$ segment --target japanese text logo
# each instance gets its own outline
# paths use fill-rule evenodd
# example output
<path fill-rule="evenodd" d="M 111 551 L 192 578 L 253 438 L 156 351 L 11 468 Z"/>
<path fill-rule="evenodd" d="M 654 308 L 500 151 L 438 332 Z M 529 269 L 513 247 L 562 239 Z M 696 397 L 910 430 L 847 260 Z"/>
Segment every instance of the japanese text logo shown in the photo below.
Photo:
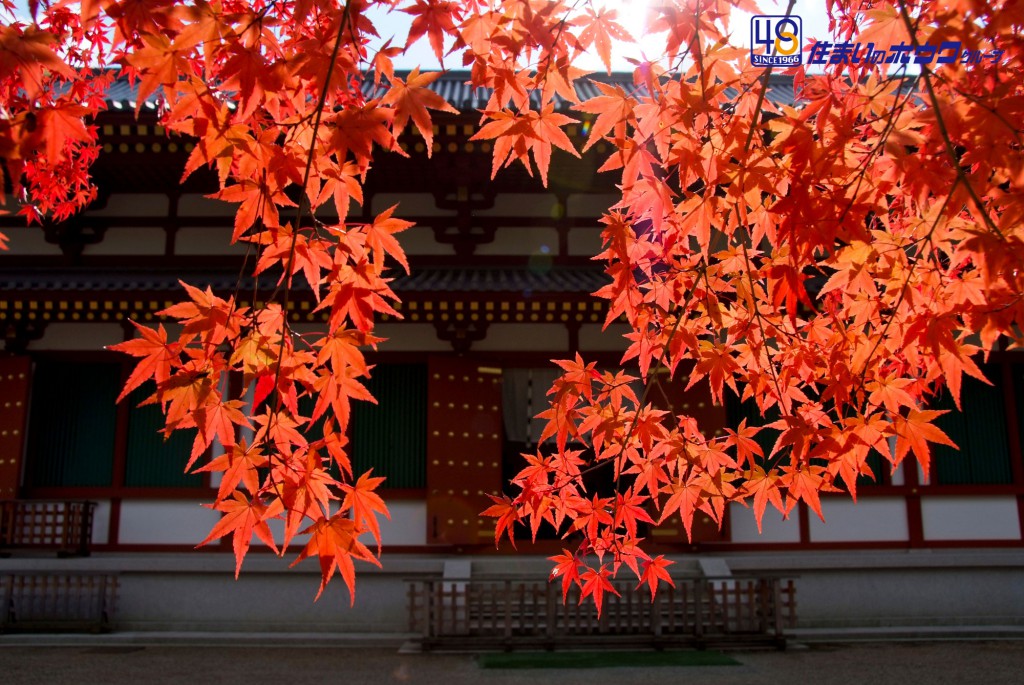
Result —
<path fill-rule="evenodd" d="M 780 66 L 784 67 L 799 66 L 802 62 L 802 22 L 801 17 L 793 15 L 788 16 L 756 15 L 751 18 L 751 62 L 753 66 L 766 67 Z"/>
<path fill-rule="evenodd" d="M 929 42 L 913 45 L 902 42 L 889 46 L 885 49 L 876 49 L 873 41 L 865 44 L 848 42 L 833 43 L 819 40 L 811 44 L 807 61 L 809 65 L 863 64 L 874 65 L 879 64 L 904 65 L 912 63 L 919 65 L 936 65 L 952 64 L 977 65 L 988 61 L 997 65 L 1005 52 L 1001 49 L 964 49 L 961 41 L 943 41 L 937 44 Z"/>

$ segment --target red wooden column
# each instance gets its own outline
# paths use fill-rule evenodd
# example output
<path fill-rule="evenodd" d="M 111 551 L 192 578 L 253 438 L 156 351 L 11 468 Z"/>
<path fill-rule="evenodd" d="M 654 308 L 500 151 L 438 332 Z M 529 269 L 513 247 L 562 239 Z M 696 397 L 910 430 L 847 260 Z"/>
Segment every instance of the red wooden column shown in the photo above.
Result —
<path fill-rule="evenodd" d="M 485 543 L 493 537 L 493 521 L 479 516 L 492 503 L 486 494 L 496 494 L 501 487 L 502 432 L 501 369 L 488 368 L 471 359 L 449 356 L 438 356 L 428 359 L 427 520 L 427 541 L 438 544 L 471 545 Z"/>
<path fill-rule="evenodd" d="M 12 499 L 17 497 L 24 449 L 30 382 L 31 359 L 21 356 L 2 356 L 0 360 L 0 499 Z"/>

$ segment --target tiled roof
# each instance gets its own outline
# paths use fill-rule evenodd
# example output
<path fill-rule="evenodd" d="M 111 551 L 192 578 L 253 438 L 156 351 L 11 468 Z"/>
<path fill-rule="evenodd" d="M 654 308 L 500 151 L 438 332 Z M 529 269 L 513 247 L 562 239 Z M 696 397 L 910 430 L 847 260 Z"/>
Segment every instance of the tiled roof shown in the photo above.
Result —
<path fill-rule="evenodd" d="M 469 77 L 468 72 L 449 72 L 432 83 L 431 88 L 458 109 L 465 111 L 484 108 L 491 94 L 491 89 L 483 88 L 473 88 L 467 84 Z M 576 82 L 576 94 L 583 101 L 602 94 L 594 81 L 621 87 L 628 93 L 645 93 L 647 88 L 634 86 L 632 73 L 614 73 L 610 75 L 602 74 L 593 74 Z M 793 104 L 792 77 L 774 75 L 769 77 L 769 89 L 767 97 L 776 104 Z M 555 99 L 558 107 L 566 108 L 571 104 L 557 95 Z M 534 93 L 532 100 L 535 107 L 540 105 L 539 94 Z M 737 92 L 728 88 L 727 95 L 734 96 Z M 371 95 L 368 85 L 364 90 L 369 97 Z"/>
<path fill-rule="evenodd" d="M 590 293 L 608 284 L 608 278 L 601 270 L 592 268 L 558 268 L 536 269 L 496 268 L 449 268 L 418 270 L 407 276 L 403 275 L 395 279 L 393 286 L 396 292 L 475 292 L 561 293 L 570 292 Z"/>
<path fill-rule="evenodd" d="M 223 271 L 190 270 L 186 271 L 129 269 L 83 269 L 62 270 L 44 269 L 10 269 L 0 272 L 0 292 L 10 293 L 14 291 L 40 293 L 79 292 L 116 292 L 169 293 L 181 290 L 178 280 L 200 287 L 211 286 L 216 293 L 223 295 L 234 291 L 251 292 L 254 286 L 254 278 L 247 277 L 238 282 L 237 275 Z M 415 270 L 411 275 L 396 275 L 391 285 L 397 293 L 456 292 L 517 293 L 524 294 L 590 293 L 604 286 L 609 280 L 600 270 L 592 268 L 557 268 L 537 269 L 509 268 L 428 268 Z M 262 277 L 260 287 L 269 289 L 274 286 L 277 277 Z M 303 288 L 306 282 L 300 278 L 297 282 Z"/>
<path fill-rule="evenodd" d="M 429 87 L 462 112 L 484 108 L 490 96 L 491 88 L 473 88 L 467 84 L 469 73 L 464 71 L 449 71 L 436 80 Z M 646 89 L 635 87 L 631 73 L 615 73 L 609 76 L 605 74 L 594 74 L 577 82 L 576 91 L 581 101 L 597 96 L 600 92 L 593 81 L 620 86 L 628 92 L 641 93 Z M 108 106 L 113 110 L 135 111 L 137 89 L 125 79 L 117 79 L 108 92 Z M 792 77 L 774 74 L 769 77 L 768 99 L 776 104 L 792 105 L 794 101 Z M 143 105 L 143 111 L 156 109 L 159 101 L 158 94 L 151 94 Z M 363 84 L 364 95 L 374 97 L 372 81 Z M 567 108 L 569 103 L 556 95 L 557 107 Z M 539 95 L 534 96 L 534 104 L 539 105 Z M 730 89 L 727 94 L 734 94 Z"/>

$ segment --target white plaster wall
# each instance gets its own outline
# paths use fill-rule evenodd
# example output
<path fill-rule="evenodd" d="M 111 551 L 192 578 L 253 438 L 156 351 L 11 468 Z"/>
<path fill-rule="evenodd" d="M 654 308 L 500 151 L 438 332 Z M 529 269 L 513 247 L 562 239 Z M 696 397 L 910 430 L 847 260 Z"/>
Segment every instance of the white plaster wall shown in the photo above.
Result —
<path fill-rule="evenodd" d="M 399 573 L 389 572 L 395 564 L 385 549 L 381 562 L 386 570 L 381 571 L 367 562 L 356 562 L 357 579 L 354 606 L 350 606 L 350 597 L 343 581 L 337 574 L 318 600 L 314 602 L 320 583 L 320 568 L 315 559 L 309 559 L 291 568 L 299 549 L 291 547 L 284 559 L 265 553 L 250 553 L 245 559 L 238 580 L 234 576 L 235 561 L 229 554 L 192 552 L 191 557 L 200 557 L 212 570 L 201 573 L 185 573 L 163 567 L 164 558 L 149 559 L 155 567 L 139 573 L 120 573 L 116 621 L 119 630 L 226 631 L 233 634 L 239 631 L 272 632 L 290 631 L 337 636 L 344 631 L 355 633 L 403 632 L 407 629 L 406 588 Z"/>
<path fill-rule="evenodd" d="M 832 568 L 793 568 L 796 574 L 798 626 L 802 628 L 845 628 L 945 626 L 950 633 L 958 626 L 999 626 L 1020 625 L 1024 603 L 1024 583 L 1020 582 L 1020 569 L 1004 565 L 987 567 L 973 558 L 975 550 L 949 551 L 964 560 L 960 566 L 940 566 L 930 560 L 943 554 L 938 550 L 922 550 L 918 565 L 907 565 L 914 562 L 903 549 L 878 559 L 891 565 L 865 566 L 861 553 L 849 551 L 831 552 Z M 909 678 L 905 682 L 930 682 L 925 679 Z"/>
<path fill-rule="evenodd" d="M 393 545 L 427 545 L 426 535 L 427 519 L 427 509 L 425 500 L 389 500 L 386 491 L 381 494 L 386 502 L 391 516 L 390 520 L 380 519 L 381 540 L 384 546 Z M 364 544 L 371 544 L 364 540 Z"/>
<path fill-rule="evenodd" d="M 623 352 L 627 349 L 629 342 L 622 336 L 631 329 L 625 324 L 612 324 L 603 332 L 601 324 L 584 324 L 580 327 L 579 336 L 579 342 L 580 350 L 597 352 L 602 351 Z"/>
<path fill-rule="evenodd" d="M 921 506 L 925 540 L 1019 540 L 1021 536 L 1020 523 L 1016 499 L 1012 496 L 940 497 L 922 497 Z"/>
<path fill-rule="evenodd" d="M 529 193 L 507 193 L 498 195 L 495 199 L 494 206 L 488 209 L 474 211 L 474 216 L 485 216 L 544 217 L 552 219 L 558 218 L 562 211 L 555 196 L 551 194 Z"/>
<path fill-rule="evenodd" d="M 124 335 L 122 325 L 115 323 L 69 323 L 51 322 L 46 326 L 43 336 L 38 340 L 29 342 L 28 350 L 37 351 L 94 351 L 101 350 L 106 346 L 116 344 L 123 341 Z"/>
<path fill-rule="evenodd" d="M 166 233 L 162 228 L 154 227 L 113 227 L 107 229 L 102 242 L 92 245 L 86 245 L 83 253 L 89 255 L 160 255 L 164 254 L 166 242 Z"/>
<path fill-rule="evenodd" d="M 433 230 L 428 227 L 418 225 L 401 232 L 398 236 L 399 243 L 407 255 L 455 255 L 454 245 L 439 242 L 435 240 Z"/>
<path fill-rule="evenodd" d="M 183 227 L 178 230 L 175 239 L 175 255 L 230 255 L 245 254 L 250 245 L 243 242 L 231 244 L 232 226 L 227 223 L 223 226 L 209 227 Z"/>
<path fill-rule="evenodd" d="M 4 570 L 32 572 L 57 566 L 68 572 L 99 571 L 119 572 L 119 595 L 115 619 L 118 630 L 218 631 L 263 633 L 292 631 L 325 636 L 320 647 L 336 646 L 346 633 L 394 633 L 398 639 L 408 628 L 404 579 L 439 574 L 452 557 L 431 553 L 397 554 L 385 548 L 381 558 L 382 568 L 358 562 L 355 607 L 351 609 L 344 583 L 336 576 L 317 603 L 312 600 L 320 584 L 320 568 L 313 559 L 289 568 L 298 552 L 292 548 L 283 560 L 261 551 L 247 556 L 238 581 L 234 577 L 235 560 L 231 551 L 122 554 L 63 559 L 18 556 L 0 561 Z M 961 549 L 944 550 L 768 551 L 729 553 L 725 558 L 733 571 L 770 572 L 796 576 L 799 628 L 823 628 L 991 626 L 996 633 L 1024 623 L 1024 585 L 1020 581 L 1024 550 Z M 542 555 L 521 552 L 515 555 L 459 557 L 471 563 L 473 576 L 525 574 L 542 579 L 552 566 Z M 671 555 L 679 572 L 698 570 L 692 555 Z"/>
<path fill-rule="evenodd" d="M 7 254 L 14 256 L 61 255 L 62 253 L 58 245 L 47 243 L 42 228 L 38 226 L 14 226 L 4 228 L 3 232 L 9 239 L 8 245 L 9 249 Z"/>
<path fill-rule="evenodd" d="M 282 519 L 273 519 L 267 522 L 269 528 L 273 539 L 279 548 L 284 538 L 285 521 Z M 297 553 L 308 543 L 310 535 L 305 534 L 297 534 L 291 541 L 288 549 L 290 553 Z M 251 542 L 251 548 L 261 548 L 266 549 L 267 545 L 261 540 L 257 536 L 253 536 Z M 299 530 L 304 530 L 309 524 L 309 520 L 305 519 L 301 524 Z M 206 537 L 204 533 L 196 542 Z"/>
<path fill-rule="evenodd" d="M 112 195 L 108 200 L 106 206 L 100 209 L 86 211 L 87 216 L 107 217 L 122 216 L 152 216 L 161 217 L 167 215 L 169 208 L 169 199 L 167 195 L 154 193 L 150 194 L 125 193 Z"/>
<path fill-rule="evenodd" d="M 178 215 L 183 217 L 200 216 L 220 216 L 229 217 L 234 216 L 239 204 L 208 198 L 201 194 L 185 194 L 178 199 Z"/>
<path fill-rule="evenodd" d="M 735 543 L 791 543 L 800 541 L 799 524 L 795 514 L 788 519 L 783 519 L 782 514 L 770 505 L 765 511 L 762 521 L 762 531 L 759 535 L 752 509 L 733 502 L 729 507 L 731 541 Z"/>
<path fill-rule="evenodd" d="M 92 544 L 104 544 L 108 542 L 109 538 L 110 506 L 109 500 L 97 500 L 97 505 L 94 511 L 93 517 Z"/>
<path fill-rule="evenodd" d="M 490 325 L 485 340 L 473 344 L 473 351 L 549 351 L 553 352 L 568 351 L 568 332 L 563 324 L 509 324 L 499 323 Z"/>
<path fill-rule="evenodd" d="M 609 194 L 574 194 L 567 197 L 566 214 L 572 217 L 600 217 L 613 205 L 622 200 L 621 195 Z"/>
<path fill-rule="evenodd" d="M 553 256 L 558 254 L 559 235 L 557 229 L 546 227 L 503 227 L 496 231 L 494 241 L 479 245 L 476 249 L 476 255 L 546 255 Z"/>
<path fill-rule="evenodd" d="M 426 502 L 422 500 L 396 500 L 388 498 L 387 491 L 380 492 L 385 500 L 391 519 L 382 517 L 378 518 L 382 544 L 385 548 L 390 545 L 426 545 Z M 275 541 L 280 544 L 284 534 L 284 520 L 276 519 L 267 522 Z M 299 534 L 293 540 L 289 549 L 298 551 L 308 542 L 309 536 Z M 369 534 L 360 540 L 375 551 L 377 546 Z M 254 536 L 251 543 L 252 547 L 267 547 L 260 539 Z M 197 543 L 205 537 L 207 531 L 194 541 Z M 310 521 L 305 520 L 300 529 L 304 529 Z"/>
<path fill-rule="evenodd" d="M 568 254 L 572 256 L 593 256 L 599 253 L 602 249 L 602 229 L 590 227 L 576 227 L 571 229 L 568 235 Z"/>
<path fill-rule="evenodd" d="M 220 513 L 200 505 L 198 500 L 130 500 L 122 503 L 121 508 L 119 532 L 119 542 L 123 544 L 183 544 L 196 545 L 207 536 L 220 517 Z"/>
<path fill-rule="evenodd" d="M 825 518 L 824 522 L 811 512 L 809 517 L 810 523 L 810 541 L 815 542 L 892 541 L 903 541 L 908 539 L 908 527 L 905 501 L 901 498 L 861 498 L 856 504 L 848 498 L 841 499 L 832 497 L 822 500 L 822 512 Z"/>
<path fill-rule="evenodd" d="M 439 209 L 436 205 L 434 196 L 429 193 L 379 193 L 374 195 L 371 201 L 371 210 L 374 215 L 384 211 L 394 205 L 398 205 L 394 215 L 399 218 L 413 216 L 451 216 L 458 214 L 456 210 Z"/>

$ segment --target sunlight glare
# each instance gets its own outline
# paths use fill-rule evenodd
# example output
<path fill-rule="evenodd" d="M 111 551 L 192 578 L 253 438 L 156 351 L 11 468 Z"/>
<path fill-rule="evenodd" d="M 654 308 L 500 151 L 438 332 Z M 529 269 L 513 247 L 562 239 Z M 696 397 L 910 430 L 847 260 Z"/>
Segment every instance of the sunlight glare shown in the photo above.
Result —
<path fill-rule="evenodd" d="M 625 57 L 640 58 L 642 54 L 642 46 L 648 18 L 648 0 L 593 0 L 593 6 L 598 9 L 616 10 L 615 20 L 630 34 L 635 42 L 629 43 L 613 40 L 612 49 L 612 67 L 616 70 L 630 70 L 634 67 L 625 61 Z M 591 49 L 578 60 L 576 65 L 584 69 L 596 71 L 604 71 L 604 66 L 595 50 Z"/>

